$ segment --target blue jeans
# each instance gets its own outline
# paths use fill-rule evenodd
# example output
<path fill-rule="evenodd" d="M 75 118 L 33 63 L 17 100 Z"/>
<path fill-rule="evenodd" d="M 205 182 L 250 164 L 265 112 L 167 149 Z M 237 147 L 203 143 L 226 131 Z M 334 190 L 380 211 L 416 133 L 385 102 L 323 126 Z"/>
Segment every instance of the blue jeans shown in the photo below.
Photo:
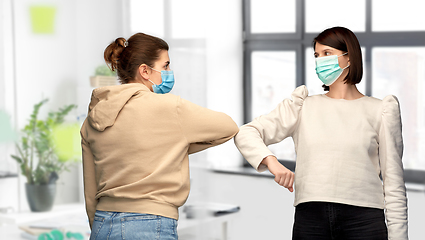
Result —
<path fill-rule="evenodd" d="M 178 240 L 177 229 L 177 220 L 165 217 L 155 215 L 136 213 L 114 212 L 96 211 L 91 233 L 90 240 L 119 240 L 117 239 L 136 240 Z"/>
<path fill-rule="evenodd" d="M 385 221 L 384 209 L 361 207 L 343 204 L 326 202 L 307 202 L 296 205 L 295 214 L 295 219 L 293 229 L 293 240 L 388 240 L 387 229 Z"/>

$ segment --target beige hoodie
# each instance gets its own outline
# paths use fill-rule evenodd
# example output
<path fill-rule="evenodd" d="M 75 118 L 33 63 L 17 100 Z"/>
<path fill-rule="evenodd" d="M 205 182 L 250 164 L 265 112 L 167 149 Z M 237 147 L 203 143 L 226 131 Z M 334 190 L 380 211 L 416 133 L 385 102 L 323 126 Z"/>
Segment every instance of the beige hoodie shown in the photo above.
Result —
<path fill-rule="evenodd" d="M 178 208 L 184 204 L 188 196 L 190 187 L 188 155 L 228 141 L 238 132 L 238 127 L 230 117 L 223 113 L 217 112 L 201 107 L 172 94 L 160 94 L 152 93 L 145 85 L 136 83 L 94 89 L 92 94 L 88 116 L 82 126 L 81 130 L 83 157 L 84 188 L 86 207 L 91 227 L 93 222 L 95 210 L 123 212 L 131 212 L 153 214 L 178 219 Z"/>

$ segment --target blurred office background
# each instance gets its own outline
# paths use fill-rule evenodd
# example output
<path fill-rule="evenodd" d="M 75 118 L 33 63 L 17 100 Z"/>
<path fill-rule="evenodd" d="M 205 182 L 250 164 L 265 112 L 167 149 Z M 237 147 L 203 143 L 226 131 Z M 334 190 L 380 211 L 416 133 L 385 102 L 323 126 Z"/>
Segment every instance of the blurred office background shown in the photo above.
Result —
<path fill-rule="evenodd" d="M 44 117 L 48 111 L 71 103 L 79 106 L 68 115 L 67 121 L 81 124 L 85 117 L 93 88 L 89 80 L 98 66 L 104 64 L 103 52 L 107 45 L 118 37 L 129 38 L 133 33 L 142 32 L 164 38 L 170 45 L 169 54 L 177 82 L 172 92 L 199 105 L 227 113 L 240 125 L 270 111 L 299 85 L 306 84 L 311 95 L 324 93 L 316 76 L 312 40 L 318 33 L 329 27 L 342 26 L 349 28 L 357 35 L 363 51 L 364 77 L 358 87 L 362 93 L 379 98 L 392 94 L 397 96 L 401 104 L 404 144 L 404 162 L 409 201 L 409 223 L 411 239 L 421 239 L 424 232 L 422 227 L 425 211 L 425 16 L 422 12 L 424 3 L 420 0 L 389 1 L 385 0 L 185 0 L 15 0 L 0 0 L 0 109 L 2 116 L 2 132 L 9 127 L 17 131 L 26 124 L 34 104 L 45 98 L 51 99 L 39 114 Z M 189 200 L 198 199 L 238 205 L 241 209 L 229 226 L 229 239 L 239 240 L 270 239 L 290 239 L 293 219 L 293 194 L 278 186 L 268 174 L 253 174 L 231 141 L 223 145 L 191 156 L 192 190 Z M 23 186 L 26 180 L 21 176 L 17 164 L 9 155 L 16 153 L 14 143 L 3 141 L 0 145 L 0 172 L 8 172 L 14 177 L 0 177 L 0 208 L 10 208 L 17 212 L 29 210 Z M 81 163 L 77 163 L 59 177 L 55 205 L 83 202 Z M 34 6 L 47 6 L 55 9 L 53 32 L 45 33 L 34 32 L 30 9 Z M 292 139 L 288 139 L 270 147 L 284 163 L 291 165 L 295 161 Z"/>

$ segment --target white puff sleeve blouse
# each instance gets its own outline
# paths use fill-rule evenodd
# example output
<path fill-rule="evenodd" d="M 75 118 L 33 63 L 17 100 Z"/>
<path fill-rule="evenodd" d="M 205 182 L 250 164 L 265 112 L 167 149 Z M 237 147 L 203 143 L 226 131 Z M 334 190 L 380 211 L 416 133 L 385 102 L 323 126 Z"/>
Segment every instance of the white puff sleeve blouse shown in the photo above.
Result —
<path fill-rule="evenodd" d="M 408 239 L 407 230 L 407 203 L 406 192 L 403 175 L 403 168 L 402 161 L 403 149 L 402 128 L 399 104 L 398 99 L 394 96 L 388 96 L 383 99 L 382 121 L 379 133 L 379 154 L 381 170 L 383 182 L 383 187 L 385 202 L 386 216 L 389 234 L 389 239 Z"/>
<path fill-rule="evenodd" d="M 291 99 L 285 99 L 271 112 L 269 114 L 260 116 L 251 122 L 241 127 L 237 135 L 234 140 L 236 145 L 244 157 L 253 167 L 259 171 L 263 171 L 267 170 L 267 166 L 259 163 L 266 157 L 270 155 L 274 155 L 267 147 L 268 145 L 277 143 L 292 135 L 294 132 L 298 123 L 300 111 L 304 100 L 308 94 L 307 88 L 304 86 L 299 86 L 292 94 Z"/>
<path fill-rule="evenodd" d="M 239 132 L 235 137 L 235 143 L 241 153 L 252 166 L 259 171 L 263 171 L 268 168 L 260 162 L 269 155 L 274 155 L 266 146 L 282 141 L 287 137 L 292 137 L 297 155 L 294 186 L 295 192 L 294 206 L 304 202 L 316 201 L 333 202 L 363 207 L 385 209 L 389 235 L 389 239 L 407 239 L 407 203 L 402 161 L 403 143 L 402 139 L 400 109 L 396 96 L 388 96 L 381 100 L 366 96 L 355 100 L 335 99 L 328 97 L 324 94 L 309 96 L 305 86 L 299 86 L 292 94 L 291 99 L 285 99 L 270 113 L 256 118 L 251 122 L 241 127 Z"/>

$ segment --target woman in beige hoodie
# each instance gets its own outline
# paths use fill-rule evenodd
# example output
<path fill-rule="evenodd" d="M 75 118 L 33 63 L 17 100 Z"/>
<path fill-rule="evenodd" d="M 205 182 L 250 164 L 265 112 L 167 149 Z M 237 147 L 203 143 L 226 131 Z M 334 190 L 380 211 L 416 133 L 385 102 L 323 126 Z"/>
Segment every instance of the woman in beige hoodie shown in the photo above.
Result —
<path fill-rule="evenodd" d="M 188 196 L 190 187 L 188 155 L 228 141 L 238 132 L 238 127 L 232 119 L 225 114 L 207 109 L 168 93 L 174 85 L 174 76 L 171 70 L 167 43 L 161 39 L 141 33 L 137 33 L 128 39 L 118 38 L 105 49 L 104 57 L 106 62 L 118 75 L 122 85 L 103 87 L 93 90 L 88 115 L 81 129 L 83 160 L 85 198 L 87 213 L 92 231 L 90 239 L 178 239 L 176 230 L 178 215 L 178 208 L 184 204 Z"/>

